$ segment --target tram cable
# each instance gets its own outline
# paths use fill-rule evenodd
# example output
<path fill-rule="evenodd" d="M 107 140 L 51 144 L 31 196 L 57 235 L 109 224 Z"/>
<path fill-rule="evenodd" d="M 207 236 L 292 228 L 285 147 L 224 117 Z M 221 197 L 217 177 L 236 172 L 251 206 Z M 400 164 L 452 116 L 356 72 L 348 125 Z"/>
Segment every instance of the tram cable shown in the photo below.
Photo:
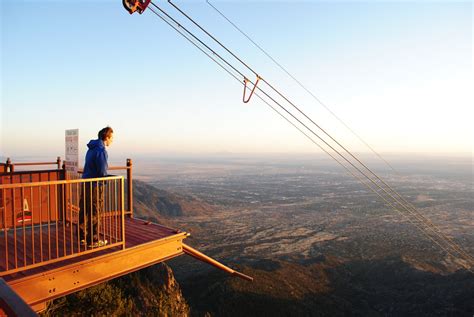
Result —
<path fill-rule="evenodd" d="M 402 205 L 406 210 L 408 208 L 405 206 L 396 199 L 391 195 L 390 195 L 392 199 L 394 199 L 397 203 Z M 234 67 L 231 65 L 219 55 L 216 55 L 222 60 L 232 67 L 235 71 L 236 70 L 235 67 Z M 263 91 L 263 93 L 264 93 L 275 102 L 278 104 L 274 99 L 269 96 Z M 459 251 L 460 250 L 459 248 L 455 248 L 456 252 L 461 254 Z M 388 194 L 386 190 L 379 186 L 386 194 Z M 439 230 L 435 231 L 433 232 L 437 235 L 439 231 Z M 369 177 L 363 173 L 359 170 L 365 177 Z M 242 75 L 243 74 L 239 71 L 237 71 L 238 73 Z M 215 51 L 211 50 L 213 53 L 214 54 L 216 54 Z M 422 220 L 418 219 L 417 219 L 418 221 L 423 222 Z M 182 27 L 179 23 L 175 22 L 181 27 Z M 462 257 L 465 257 L 466 253 L 462 254 L 465 256 Z M 425 229 L 421 231 L 426 231 L 426 229 Z M 428 234 L 428 232 L 425 232 L 425 234 Z M 209 48 L 207 45 L 205 46 L 208 48 Z M 438 238 L 440 238 L 441 237 L 439 235 Z M 454 248 L 452 245 L 450 246 L 453 248 Z M 191 35 L 195 36 L 191 33 Z M 203 42 L 199 40 L 201 43 Z M 343 157 L 345 160 L 347 159 Z M 444 240 L 446 239 L 442 239 L 442 238 L 440 239 Z M 286 109 L 283 110 L 287 111 Z M 307 126 L 304 127 L 308 128 Z M 334 148 L 331 149 L 335 150 Z M 311 132 L 314 133 L 314 131 Z M 338 153 L 339 155 L 341 154 L 339 153 Z M 408 211 L 410 212 L 409 209 Z M 281 106 L 280 104 L 279 106 Z M 352 163 L 351 165 L 353 165 Z M 373 181 L 372 179 L 371 181 Z M 429 226 L 428 228 L 430 228 Z M 300 122 L 301 124 L 301 121 Z"/>
<path fill-rule="evenodd" d="M 217 8 L 208 0 L 205 2 L 212 8 L 230 24 L 238 31 L 243 35 L 256 47 L 263 53 L 276 65 L 299 85 L 303 89 L 309 94 L 335 118 L 344 126 L 355 136 L 368 148 L 377 156 L 394 172 L 399 175 L 400 175 L 387 160 L 386 160 L 377 152 L 361 137 L 352 129 L 338 116 L 325 104 L 313 93 L 306 87 L 293 75 L 283 66 L 265 50 L 240 28 L 225 15 L 222 11 Z M 417 216 L 424 218 L 429 224 L 431 226 L 441 234 L 445 237 L 444 238 L 452 242 L 458 250 L 459 250 L 453 241 L 435 226 L 431 222 L 428 218 L 424 217 L 421 213 Z M 415 212 L 417 212 L 414 206 L 410 204 L 400 196 L 399 198 L 403 199 L 406 204 Z"/>
<path fill-rule="evenodd" d="M 226 16 L 226 15 L 208 0 L 205 2 L 212 8 L 230 24 L 239 32 L 245 37 L 277 66 L 285 73 L 314 99 L 318 103 L 325 109 L 341 124 L 359 140 L 394 172 L 399 175 L 400 175 L 398 171 L 371 146 L 358 134 L 324 103 L 311 91 L 299 80 L 271 55 L 257 43 L 246 33 Z"/>
<path fill-rule="evenodd" d="M 386 187 L 386 189 L 380 186 L 380 188 L 406 210 L 420 221 L 424 223 L 428 228 L 434 231 L 436 235 L 443 235 L 442 239 L 449 244 L 459 253 L 474 263 L 473 258 L 462 250 L 461 248 L 439 230 L 438 228 L 434 229 L 436 226 L 425 217 L 418 212 L 415 207 L 407 202 L 402 196 L 383 180 L 345 147 L 334 138 L 324 129 L 314 121 L 277 89 L 264 78 L 261 78 L 258 73 L 224 45 L 181 9 L 170 0 L 167 2 L 173 6 L 173 7 L 190 21 L 225 50 L 255 75 L 264 82 L 274 91 L 321 131 L 355 160 L 359 164 Z M 348 160 L 321 138 L 315 134 L 319 138 L 334 151 L 345 160 Z M 371 181 L 374 181 L 353 164 L 348 161 L 350 164 Z M 274 99 L 267 95 L 272 101 L 276 102 Z M 263 90 L 257 87 L 262 92 L 266 94 Z"/>
<path fill-rule="evenodd" d="M 453 251 L 466 261 L 472 266 L 472 257 L 466 253 L 457 245 L 446 237 L 435 225 L 430 222 L 428 223 L 416 210 L 412 210 L 410 205 L 400 195 L 368 168 L 364 164 L 320 127 L 294 105 L 283 95 L 269 84 L 266 84 L 290 104 L 299 110 L 300 113 L 321 130 L 332 140 L 363 166 L 380 181 L 384 184 L 386 188 L 382 186 L 358 167 L 320 136 L 277 101 L 266 92 L 259 87 L 257 89 L 312 134 L 318 138 L 328 147 L 345 161 L 364 177 L 371 182 L 371 185 L 365 182 L 360 176 L 355 174 L 346 165 L 342 163 L 287 118 L 278 111 L 259 95 L 255 94 L 281 116 L 307 137 L 327 154 L 346 169 L 351 175 L 360 181 L 378 196 L 384 200 L 390 207 L 404 216 L 430 239 L 442 249 L 454 258 L 458 258 L 450 251 Z M 149 3 L 165 15 L 172 23 L 166 20 L 164 17 L 154 10 L 152 11 L 215 62 L 230 75 L 240 82 L 239 78 L 226 67 L 245 78 L 244 74 L 225 59 L 167 13 L 152 2 Z M 402 212 L 395 206 L 400 205 L 407 212 Z M 222 46 L 224 46 L 206 31 L 205 32 L 212 38 Z M 469 266 L 462 263 L 461 265 L 472 272 Z M 383 191 L 388 197 L 383 196 L 378 189 Z M 223 65 L 215 59 L 214 56 L 223 62 Z M 392 202 L 387 199 L 389 196 L 394 201 Z M 441 241 L 441 242 L 432 237 L 432 234 Z M 238 57 L 231 53 L 234 56 L 245 65 Z M 245 84 L 244 89 L 250 89 Z M 414 216 L 415 221 L 409 216 Z M 443 241 L 449 248 L 443 245 Z M 205 48 L 199 47 L 200 44 Z M 431 230 L 427 232 L 427 228 Z M 181 32 L 182 29 L 185 33 Z M 207 49 L 210 53 L 206 52 Z"/>

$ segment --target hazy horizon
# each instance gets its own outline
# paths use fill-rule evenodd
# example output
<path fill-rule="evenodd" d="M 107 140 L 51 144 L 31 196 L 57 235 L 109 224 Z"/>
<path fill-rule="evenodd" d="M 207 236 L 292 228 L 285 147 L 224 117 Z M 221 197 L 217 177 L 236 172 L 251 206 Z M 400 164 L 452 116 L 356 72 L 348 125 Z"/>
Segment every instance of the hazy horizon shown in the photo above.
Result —
<path fill-rule="evenodd" d="M 160 159 L 189 159 L 238 158 L 282 158 L 323 159 L 332 160 L 326 153 L 322 152 L 224 152 L 173 152 L 151 153 L 143 153 L 131 155 L 125 155 L 122 153 L 114 153 L 113 149 L 108 148 L 110 162 L 116 162 L 130 158 L 131 159 L 149 160 Z M 474 165 L 474 157 L 473 153 L 465 152 L 466 153 L 458 152 L 402 152 L 398 153 L 392 152 L 376 152 L 386 159 L 414 159 L 414 160 L 426 158 L 441 159 L 443 158 L 471 160 Z M 51 155 L 46 154 L 16 155 L 13 153 L 9 155 L 0 154 L 0 162 L 4 161 L 8 158 L 20 161 L 44 159 L 54 161 L 58 156 L 63 160 L 65 156 L 64 151 L 61 153 L 51 153 Z M 358 157 L 372 161 L 379 161 L 383 163 L 373 152 L 350 152 Z M 83 155 L 78 156 L 82 162 L 88 149 L 85 145 L 81 150 Z"/>

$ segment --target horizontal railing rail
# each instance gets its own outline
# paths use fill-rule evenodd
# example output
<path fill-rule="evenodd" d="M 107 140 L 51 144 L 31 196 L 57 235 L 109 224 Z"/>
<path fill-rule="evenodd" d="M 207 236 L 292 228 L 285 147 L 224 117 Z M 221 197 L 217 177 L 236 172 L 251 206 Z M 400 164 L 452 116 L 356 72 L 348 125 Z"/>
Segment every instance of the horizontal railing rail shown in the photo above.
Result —
<path fill-rule="evenodd" d="M 2 168 L 1 172 L 5 173 L 10 172 L 15 172 L 15 167 L 18 166 L 35 166 L 52 165 L 56 165 L 58 170 L 62 168 L 61 163 L 61 158 L 57 157 L 56 161 L 46 162 L 23 162 L 13 163 L 10 159 L 9 157 L 6 162 L 7 163 L 2 163 Z"/>
<path fill-rule="evenodd" d="M 0 173 L 0 185 L 5 184 L 26 183 L 46 181 L 51 181 L 62 180 L 66 179 L 65 175 L 65 170 L 61 169 L 46 170 L 42 170 L 28 171 L 17 171 L 5 173 Z"/>
<path fill-rule="evenodd" d="M 98 251 L 107 248 L 120 247 L 125 248 L 124 207 L 124 176 L 112 176 L 103 178 L 25 182 L 5 184 L 0 184 L 0 277 L 9 274 Z"/>
<path fill-rule="evenodd" d="M 126 170 L 131 169 L 131 166 L 112 166 L 107 169 L 109 170 Z"/>

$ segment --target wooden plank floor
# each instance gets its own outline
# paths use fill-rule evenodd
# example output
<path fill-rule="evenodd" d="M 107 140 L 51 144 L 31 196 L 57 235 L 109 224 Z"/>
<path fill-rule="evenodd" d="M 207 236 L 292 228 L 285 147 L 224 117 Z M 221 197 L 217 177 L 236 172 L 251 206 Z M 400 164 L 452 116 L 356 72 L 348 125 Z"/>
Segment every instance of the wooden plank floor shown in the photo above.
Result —
<path fill-rule="evenodd" d="M 23 266 L 41 262 L 41 257 L 43 257 L 43 261 L 50 259 L 54 260 L 65 255 L 75 254 L 79 251 L 85 251 L 85 247 L 79 244 L 77 225 L 67 226 L 62 223 L 49 225 L 49 230 L 50 242 L 48 239 L 48 226 L 36 227 L 35 229 L 19 227 L 16 231 L 16 240 L 14 230 L 7 231 L 8 257 L 6 253 L 5 232 L 0 232 L 0 272 L 5 272 L 8 258 L 8 268 L 12 269 Z M 154 241 L 169 237 L 178 233 L 176 230 L 138 219 L 125 217 L 125 234 L 126 248 L 130 248 Z M 106 249 L 97 248 L 94 252 L 48 264 L 11 274 L 3 276 L 6 281 L 10 281 L 47 271 L 55 268 L 89 259 L 117 251 L 122 249 L 120 245 Z M 119 226 L 112 225 L 110 221 L 106 228 L 107 234 L 104 238 L 108 240 L 110 244 L 120 242 L 114 233 L 116 229 L 120 230 Z M 14 255 L 16 249 L 16 260 Z"/>

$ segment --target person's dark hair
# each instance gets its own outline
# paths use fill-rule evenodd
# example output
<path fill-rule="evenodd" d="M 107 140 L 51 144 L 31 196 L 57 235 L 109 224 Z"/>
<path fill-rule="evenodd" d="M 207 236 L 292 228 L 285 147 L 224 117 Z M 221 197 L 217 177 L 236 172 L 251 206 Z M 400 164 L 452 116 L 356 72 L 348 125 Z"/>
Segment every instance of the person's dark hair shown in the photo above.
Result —
<path fill-rule="evenodd" d="M 109 137 L 110 137 L 113 132 L 113 129 L 110 127 L 108 126 L 102 129 L 98 132 L 98 138 L 103 141 L 104 141 Z"/>

